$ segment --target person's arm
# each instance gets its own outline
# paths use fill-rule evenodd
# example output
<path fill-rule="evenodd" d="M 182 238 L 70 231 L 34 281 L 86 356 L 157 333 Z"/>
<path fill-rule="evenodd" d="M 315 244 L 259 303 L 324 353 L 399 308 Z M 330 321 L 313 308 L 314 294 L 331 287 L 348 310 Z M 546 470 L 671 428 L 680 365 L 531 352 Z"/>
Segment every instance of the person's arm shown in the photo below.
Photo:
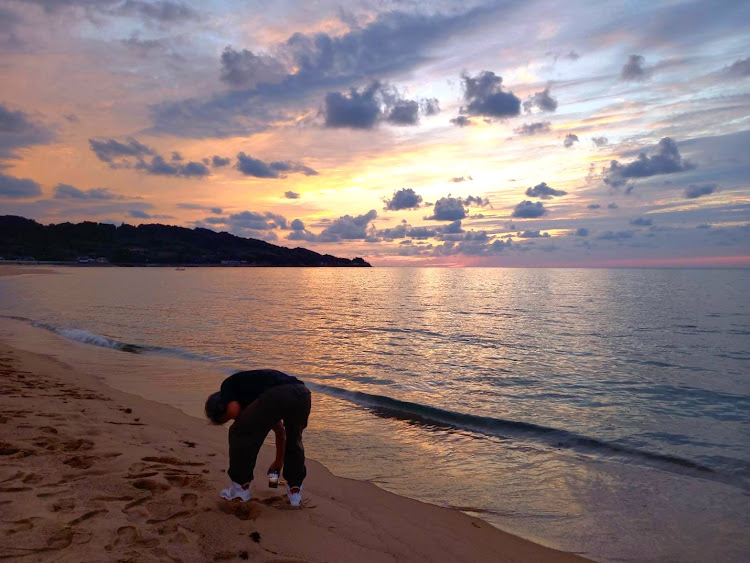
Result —
<path fill-rule="evenodd" d="M 276 450 L 276 456 L 274 461 L 268 469 L 268 473 L 275 472 L 281 473 L 282 466 L 283 466 L 286 438 L 285 429 L 280 419 L 272 428 L 275 434 Z"/>

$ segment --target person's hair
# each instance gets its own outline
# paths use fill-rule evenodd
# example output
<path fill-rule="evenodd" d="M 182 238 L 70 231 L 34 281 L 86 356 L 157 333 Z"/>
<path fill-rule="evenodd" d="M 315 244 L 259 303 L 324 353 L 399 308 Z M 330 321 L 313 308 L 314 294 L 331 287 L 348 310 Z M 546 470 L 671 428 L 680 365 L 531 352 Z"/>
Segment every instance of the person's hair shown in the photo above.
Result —
<path fill-rule="evenodd" d="M 207 418 L 214 424 L 223 424 L 223 419 L 226 413 L 227 405 L 224 401 L 220 392 L 217 392 L 210 395 L 207 399 L 205 405 L 205 413 Z"/>

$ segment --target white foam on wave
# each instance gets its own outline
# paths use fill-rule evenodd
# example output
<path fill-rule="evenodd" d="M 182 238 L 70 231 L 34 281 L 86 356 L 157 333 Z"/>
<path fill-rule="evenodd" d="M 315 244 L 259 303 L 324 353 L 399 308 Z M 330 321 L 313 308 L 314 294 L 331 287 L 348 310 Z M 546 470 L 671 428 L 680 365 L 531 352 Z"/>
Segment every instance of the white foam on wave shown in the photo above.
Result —
<path fill-rule="evenodd" d="M 88 344 L 115 349 L 121 349 L 124 345 L 124 344 L 114 339 L 101 335 L 92 333 L 82 329 L 61 329 L 57 328 L 53 331 L 68 339 Z"/>

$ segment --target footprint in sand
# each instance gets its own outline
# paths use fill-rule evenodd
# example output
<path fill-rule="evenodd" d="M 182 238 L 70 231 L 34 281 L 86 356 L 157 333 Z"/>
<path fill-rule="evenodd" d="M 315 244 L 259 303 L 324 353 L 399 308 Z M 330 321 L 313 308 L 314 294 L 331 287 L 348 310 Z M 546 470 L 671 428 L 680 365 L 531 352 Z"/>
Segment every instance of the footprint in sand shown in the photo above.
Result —
<path fill-rule="evenodd" d="M 146 539 L 140 536 L 136 528 L 132 526 L 124 526 L 117 529 L 114 541 L 105 547 L 105 551 L 111 551 L 115 548 L 126 547 L 134 547 L 139 546 L 151 548 L 158 546 L 159 540 L 155 538 Z"/>
<path fill-rule="evenodd" d="M 63 463 L 72 467 L 76 469 L 87 469 L 93 466 L 100 459 L 95 456 L 74 456 L 63 461 Z"/>
<path fill-rule="evenodd" d="M 189 508 L 194 508 L 197 506 L 198 496 L 193 493 L 184 493 L 181 497 L 181 502 L 184 507 Z"/>
<path fill-rule="evenodd" d="M 29 518 L 11 522 L 0 522 L 0 530 L 7 536 L 22 532 L 28 531 L 34 528 L 34 520 L 39 520 L 34 518 Z"/>
<path fill-rule="evenodd" d="M 28 484 L 37 484 L 41 482 L 44 478 L 43 476 L 36 474 L 31 473 L 33 474 L 26 475 L 22 480 L 23 483 Z"/>
<path fill-rule="evenodd" d="M 142 478 L 144 479 L 138 479 L 132 482 L 132 486 L 138 489 L 143 490 L 147 490 L 156 493 L 156 492 L 165 491 L 169 490 L 171 488 L 169 484 L 154 480 L 155 479 Z"/>
<path fill-rule="evenodd" d="M 75 498 L 64 498 L 54 503 L 51 508 L 51 512 L 71 512 L 75 507 Z"/>

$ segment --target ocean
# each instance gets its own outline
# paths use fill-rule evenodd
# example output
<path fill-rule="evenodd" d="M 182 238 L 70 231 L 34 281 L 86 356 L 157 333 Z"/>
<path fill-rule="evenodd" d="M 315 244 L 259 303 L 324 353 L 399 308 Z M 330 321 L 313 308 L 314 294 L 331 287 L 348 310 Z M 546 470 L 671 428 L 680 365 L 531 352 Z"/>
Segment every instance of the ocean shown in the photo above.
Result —
<path fill-rule="evenodd" d="M 187 268 L 57 268 L 58 275 L 0 277 L 0 314 L 34 330 L 51 354 L 49 334 L 75 342 L 76 355 L 96 357 L 97 373 L 113 386 L 173 405 L 200 417 L 204 398 L 235 370 L 270 367 L 298 376 L 313 390 L 313 411 L 305 439 L 307 454 L 338 475 L 368 481 L 398 494 L 465 511 L 524 538 L 601 561 L 742 561 L 750 551 L 750 302 L 750 269 L 443 269 L 389 268 L 341 269 Z M 122 353 L 96 356 L 101 347 Z"/>

